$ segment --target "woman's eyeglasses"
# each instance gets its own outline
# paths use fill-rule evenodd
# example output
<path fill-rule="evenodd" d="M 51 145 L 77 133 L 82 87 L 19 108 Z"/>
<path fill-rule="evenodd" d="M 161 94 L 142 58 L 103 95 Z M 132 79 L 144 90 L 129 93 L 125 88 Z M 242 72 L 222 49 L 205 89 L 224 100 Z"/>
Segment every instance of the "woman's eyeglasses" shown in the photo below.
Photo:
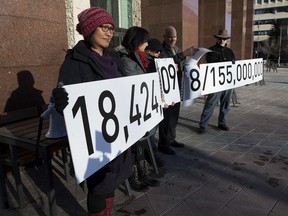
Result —
<path fill-rule="evenodd" d="M 101 28 L 103 32 L 108 32 L 108 31 L 113 34 L 115 31 L 114 27 L 110 26 L 112 27 L 104 25 L 100 25 L 99 28 Z"/>

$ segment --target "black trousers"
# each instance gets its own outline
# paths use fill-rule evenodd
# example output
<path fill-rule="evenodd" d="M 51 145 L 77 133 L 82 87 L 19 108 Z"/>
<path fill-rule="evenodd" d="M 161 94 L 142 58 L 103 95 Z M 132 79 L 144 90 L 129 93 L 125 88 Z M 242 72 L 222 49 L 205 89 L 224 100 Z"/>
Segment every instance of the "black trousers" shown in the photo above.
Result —
<path fill-rule="evenodd" d="M 180 106 L 181 102 L 177 103 L 173 106 L 169 106 L 168 108 L 164 109 L 163 108 L 164 115 L 164 119 L 160 122 L 159 127 L 159 142 L 158 147 L 163 147 L 161 148 L 169 147 L 169 145 L 175 141 L 176 135 L 176 127 L 178 122 L 180 110 Z"/>

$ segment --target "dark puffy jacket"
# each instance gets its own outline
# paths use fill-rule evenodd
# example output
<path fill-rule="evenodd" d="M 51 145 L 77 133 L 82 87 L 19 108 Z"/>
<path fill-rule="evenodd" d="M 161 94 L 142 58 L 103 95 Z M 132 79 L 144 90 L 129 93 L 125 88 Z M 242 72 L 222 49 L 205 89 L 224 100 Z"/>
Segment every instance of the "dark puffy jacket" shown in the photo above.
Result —
<path fill-rule="evenodd" d="M 65 85 L 69 84 L 73 84 L 99 80 L 108 79 L 109 77 L 100 67 L 96 60 L 91 56 L 89 49 L 85 45 L 84 41 L 80 41 L 74 48 L 68 51 L 64 62 L 61 67 L 59 75 L 58 82 L 62 81 Z M 88 190 L 97 194 L 112 194 L 119 185 L 125 181 L 132 173 L 132 166 L 133 162 L 130 148 L 129 148 L 95 173 L 86 179 Z M 110 63 L 115 63 L 115 60 Z"/>
<path fill-rule="evenodd" d="M 123 49 L 119 50 L 119 54 L 120 58 L 118 62 L 119 68 L 119 69 L 124 76 L 128 76 L 135 75 L 144 74 L 146 71 L 143 65 L 137 52 L 132 52 L 126 49 L 127 48 L 121 48 Z"/>

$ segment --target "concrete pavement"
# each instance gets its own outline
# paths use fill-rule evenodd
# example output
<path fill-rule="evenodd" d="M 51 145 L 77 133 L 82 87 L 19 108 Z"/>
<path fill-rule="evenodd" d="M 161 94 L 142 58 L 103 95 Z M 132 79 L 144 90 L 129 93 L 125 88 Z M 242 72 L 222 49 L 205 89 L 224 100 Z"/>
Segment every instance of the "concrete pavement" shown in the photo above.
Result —
<path fill-rule="evenodd" d="M 224 216 L 286 216 L 288 211 L 288 69 L 278 69 L 278 73 L 265 73 L 265 85 L 253 84 L 236 89 L 239 103 L 231 107 L 228 119 L 229 132 L 221 131 L 217 129 L 218 106 L 215 110 L 206 133 L 201 135 L 196 132 L 203 105 L 203 99 L 197 99 L 195 106 L 182 108 L 180 114 L 180 118 L 177 130 L 177 140 L 186 144 L 184 148 L 175 149 L 176 155 L 172 156 L 159 153 L 157 154 L 165 163 L 158 178 L 162 182 L 159 187 L 152 188 L 146 193 L 133 192 L 132 197 L 127 197 L 121 187 L 116 193 L 113 215 L 118 216 L 138 215 L 153 216 L 159 215 L 172 216 L 207 216 L 211 215 Z M 0 215 L 10 216 L 19 215 L 48 215 L 47 199 L 44 193 L 45 189 L 45 177 L 41 166 L 36 169 L 29 169 L 21 173 L 25 185 L 26 203 L 25 208 L 19 209 L 14 197 L 15 193 L 12 188 L 13 178 L 9 177 L 7 183 L 11 208 L 7 210 L 0 210 Z M 67 183 L 60 177 L 59 172 L 55 172 L 57 210 L 59 215 L 86 215 L 86 193 L 75 182 L 71 177 Z M 57 163 L 53 164 L 57 167 Z"/>

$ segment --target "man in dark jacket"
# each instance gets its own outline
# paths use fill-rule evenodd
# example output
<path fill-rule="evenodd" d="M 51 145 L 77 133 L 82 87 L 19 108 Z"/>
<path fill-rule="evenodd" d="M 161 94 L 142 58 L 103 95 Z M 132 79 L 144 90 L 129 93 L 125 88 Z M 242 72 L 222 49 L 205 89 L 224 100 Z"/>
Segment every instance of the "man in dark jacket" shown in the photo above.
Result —
<path fill-rule="evenodd" d="M 180 109 L 180 102 L 166 108 L 164 108 L 164 119 L 160 122 L 159 127 L 159 137 L 158 150 L 165 154 L 174 155 L 175 151 L 169 147 L 184 147 L 184 144 L 180 143 L 175 140 L 176 136 L 176 128 L 178 121 Z M 176 46 L 177 36 L 176 30 L 173 26 L 169 26 L 165 29 L 163 45 L 163 50 L 160 55 L 161 58 L 173 58 L 174 62 L 178 65 L 177 77 L 178 79 L 179 90 L 181 89 L 182 75 L 182 66 L 186 56 L 192 56 L 196 53 L 198 49 L 191 47 L 187 49 L 182 52 L 181 49 Z"/>
<path fill-rule="evenodd" d="M 202 113 L 198 132 L 202 134 L 206 132 L 206 130 L 209 120 L 213 113 L 216 105 L 220 100 L 220 109 L 218 119 L 218 128 L 221 130 L 228 131 L 229 127 L 226 124 L 227 114 L 229 110 L 229 106 L 233 89 L 223 91 L 214 93 L 208 95 L 206 99 L 204 107 Z M 227 41 L 230 37 L 228 35 L 227 30 L 219 30 L 218 34 L 214 35 L 216 39 L 216 44 L 208 49 L 215 52 L 210 52 L 206 54 L 207 63 L 220 62 L 225 62 L 230 61 L 235 62 L 235 56 L 232 50 L 227 47 Z"/>

